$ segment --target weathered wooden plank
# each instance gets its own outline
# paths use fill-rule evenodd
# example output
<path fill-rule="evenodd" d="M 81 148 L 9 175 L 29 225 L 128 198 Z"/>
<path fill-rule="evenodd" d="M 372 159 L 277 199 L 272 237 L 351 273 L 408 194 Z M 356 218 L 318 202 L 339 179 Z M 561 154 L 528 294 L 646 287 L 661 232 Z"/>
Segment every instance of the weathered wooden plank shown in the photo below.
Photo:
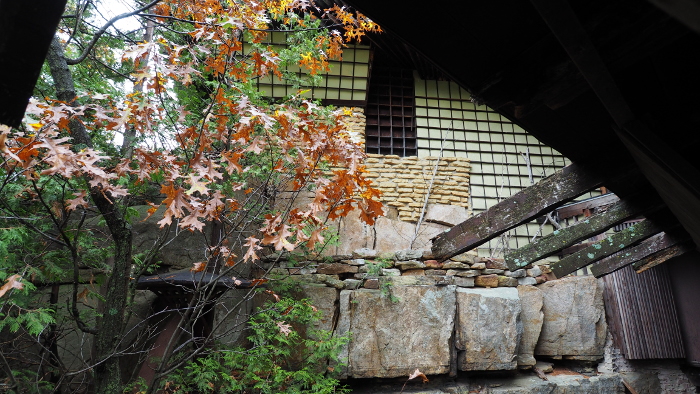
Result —
<path fill-rule="evenodd" d="M 605 211 L 591 216 L 571 226 L 557 230 L 535 242 L 517 249 L 510 253 L 505 255 L 505 260 L 511 270 L 520 268 L 540 259 L 553 255 L 561 250 L 600 233 L 630 218 L 638 215 L 645 211 L 650 205 L 649 203 L 642 204 L 632 201 L 618 201 Z"/>
<path fill-rule="evenodd" d="M 600 186 L 602 182 L 601 178 L 584 170 L 575 164 L 571 164 L 553 175 L 497 204 L 485 211 L 452 228 L 448 231 L 434 238 L 432 250 L 437 259 L 444 259 L 472 249 L 484 243 L 517 226 L 549 212 L 583 193 Z"/>
<path fill-rule="evenodd" d="M 634 247 L 629 248 L 601 260 L 588 268 L 595 277 L 600 277 L 609 274 L 636 262 L 648 256 L 671 247 L 679 242 L 678 237 L 673 237 L 665 233 L 660 233 Z"/>
<path fill-rule="evenodd" d="M 639 274 L 655 266 L 663 263 L 673 258 L 695 249 L 691 243 L 679 243 L 645 258 L 633 263 L 633 269 Z"/>
<path fill-rule="evenodd" d="M 630 245 L 648 238 L 660 232 L 662 230 L 647 219 L 639 223 L 612 235 L 578 252 L 566 257 L 552 265 L 552 270 L 556 277 L 560 278 L 564 276 L 613 254 L 621 251 Z"/>
<path fill-rule="evenodd" d="M 582 215 L 584 210 L 598 208 L 604 206 L 613 204 L 619 201 L 619 197 L 613 193 L 609 193 L 582 201 L 568 204 L 556 209 L 556 213 L 559 220 L 566 219 L 575 216 Z"/>

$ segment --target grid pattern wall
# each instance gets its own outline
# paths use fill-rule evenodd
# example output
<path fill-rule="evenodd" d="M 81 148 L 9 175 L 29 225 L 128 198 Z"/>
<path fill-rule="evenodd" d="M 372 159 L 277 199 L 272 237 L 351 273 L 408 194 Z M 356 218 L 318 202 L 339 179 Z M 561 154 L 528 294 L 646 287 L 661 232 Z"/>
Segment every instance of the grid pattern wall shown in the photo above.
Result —
<path fill-rule="evenodd" d="M 414 125 L 414 83 L 412 70 L 383 67 L 373 67 L 367 106 L 365 110 L 366 120 L 366 129 L 365 133 L 367 153 L 378 154 L 397 155 L 401 157 L 417 155 L 415 130 Z"/>
<path fill-rule="evenodd" d="M 346 102 L 353 101 L 357 104 L 365 104 L 370 72 L 370 47 L 366 45 L 351 44 L 343 50 L 342 61 L 335 60 L 330 62 L 331 66 L 329 73 L 321 75 L 321 81 L 318 86 L 310 87 L 302 87 L 302 97 L 331 101 Z M 258 88 L 265 96 L 279 98 L 300 93 L 298 89 L 294 88 L 293 84 L 274 76 L 267 76 L 258 80 Z M 279 48 L 285 47 L 286 33 L 276 32 L 271 34 L 269 44 Z M 291 66 L 287 69 L 300 77 L 306 75 L 305 71 L 297 66 Z"/>
<path fill-rule="evenodd" d="M 415 75 L 415 107 L 418 156 L 469 157 L 472 166 L 470 183 L 471 205 L 474 214 L 481 212 L 510 196 L 531 185 L 530 174 L 534 183 L 570 163 L 566 158 L 496 112 L 486 106 L 472 102 L 469 93 L 453 82 L 445 81 L 423 80 Z M 535 234 L 546 235 L 552 231 L 552 226 L 548 224 L 542 226 L 534 222 L 523 225 L 483 246 L 478 252 L 482 255 L 500 256 L 507 250 L 525 246 Z M 529 157 L 529 167 L 525 156 Z"/>

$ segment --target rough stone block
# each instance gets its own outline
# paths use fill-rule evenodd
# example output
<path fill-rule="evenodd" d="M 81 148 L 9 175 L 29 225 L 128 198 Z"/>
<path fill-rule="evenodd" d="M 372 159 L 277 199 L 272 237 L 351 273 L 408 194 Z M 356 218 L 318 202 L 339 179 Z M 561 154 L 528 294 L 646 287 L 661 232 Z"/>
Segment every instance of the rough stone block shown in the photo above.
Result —
<path fill-rule="evenodd" d="M 521 303 L 516 289 L 512 288 L 482 289 L 473 289 L 457 288 L 456 293 L 458 309 L 455 344 L 458 351 L 458 369 L 464 371 L 503 370 L 512 370 L 517 368 L 517 350 L 522 336 L 523 328 L 520 318 L 521 310 Z"/>
<path fill-rule="evenodd" d="M 443 276 L 447 275 L 447 271 L 446 270 L 436 269 L 426 269 L 425 271 L 424 269 L 424 274 L 430 276 Z"/>
<path fill-rule="evenodd" d="M 473 263 L 471 267 L 473 269 L 481 270 L 486 269 L 486 267 L 485 263 L 481 262 L 476 262 L 478 263 Z"/>
<path fill-rule="evenodd" d="M 506 270 L 504 273 L 505 276 L 515 278 L 522 278 L 526 276 L 526 270 L 524 269 L 517 269 L 519 270 L 512 271 Z"/>
<path fill-rule="evenodd" d="M 504 276 L 500 276 L 499 274 L 498 279 L 498 286 L 501 287 L 514 287 L 518 286 L 518 280 L 515 278 Z"/>
<path fill-rule="evenodd" d="M 407 276 L 400 276 L 384 277 L 380 278 L 380 283 L 390 283 L 393 287 L 400 286 L 434 286 L 436 283 L 436 278 L 434 277 L 422 275 L 409 275 Z"/>
<path fill-rule="evenodd" d="M 338 263 L 331 263 L 329 264 L 323 263 L 318 265 L 317 271 L 319 274 L 336 275 L 346 273 L 358 273 L 358 267 L 346 264 Z"/>
<path fill-rule="evenodd" d="M 348 367 L 345 376 L 356 378 L 371 378 L 375 377 L 388 378 L 409 376 L 416 368 L 427 375 L 446 374 L 450 369 L 451 339 L 453 328 L 456 304 L 454 286 L 435 287 L 431 286 L 397 286 L 390 291 L 399 300 L 394 302 L 380 291 L 362 289 L 350 292 L 348 297 L 341 297 L 340 321 L 345 332 L 352 332 L 352 339 L 347 348 Z"/>
<path fill-rule="evenodd" d="M 402 272 L 402 276 L 422 276 L 426 275 L 425 270 L 421 269 L 410 269 Z"/>
<path fill-rule="evenodd" d="M 410 223 L 399 220 L 393 220 L 385 217 L 381 217 L 376 220 L 374 229 L 378 235 L 374 246 L 378 253 L 390 252 L 392 253 L 397 250 L 410 249 L 411 240 L 415 233 L 415 224 Z M 399 257 L 394 259 L 401 260 Z"/>
<path fill-rule="evenodd" d="M 482 275 L 475 277 L 475 286 L 484 287 L 490 287 L 494 288 L 498 287 L 498 275 L 492 274 L 494 275 Z"/>
<path fill-rule="evenodd" d="M 537 280 L 534 278 L 530 277 L 527 277 L 523 278 L 518 278 L 518 284 L 521 285 L 528 286 L 532 286 L 537 284 Z"/>
<path fill-rule="evenodd" d="M 361 287 L 362 281 L 358 279 L 346 279 L 342 281 L 345 283 L 345 289 L 352 290 L 357 289 Z"/>
<path fill-rule="evenodd" d="M 450 275 L 458 277 L 473 277 L 477 276 L 481 274 L 481 272 L 477 270 L 448 270 L 448 275 Z"/>
<path fill-rule="evenodd" d="M 468 219 L 468 213 L 466 208 L 449 205 L 435 204 L 428 204 L 425 216 L 425 221 L 446 225 L 451 227 L 463 222 Z"/>
<path fill-rule="evenodd" d="M 353 250 L 352 253 L 353 258 L 358 259 L 373 259 L 377 257 L 377 251 L 372 249 L 366 248 L 358 248 L 360 249 Z"/>
<path fill-rule="evenodd" d="M 535 355 L 550 356 L 580 356 L 598 358 L 602 358 L 607 330 L 603 301 L 603 292 L 602 283 L 591 276 L 577 276 L 544 283 L 538 287 L 543 292 L 544 300 L 543 308 L 544 316 L 544 321 L 541 334 L 535 350 Z"/>
<path fill-rule="evenodd" d="M 482 269 L 482 273 L 486 275 L 495 274 L 500 275 L 504 274 L 505 270 L 501 269 L 487 268 L 483 270 Z"/>
<path fill-rule="evenodd" d="M 461 287 L 465 287 L 469 288 L 474 287 L 475 283 L 475 279 L 472 277 L 466 278 L 468 277 L 454 277 L 453 279 L 453 283 L 457 286 Z"/>
<path fill-rule="evenodd" d="M 466 264 L 462 262 L 449 261 L 444 263 L 443 264 L 443 269 L 469 269 L 472 267 L 468 264 Z"/>
<path fill-rule="evenodd" d="M 535 365 L 534 350 L 539 338 L 544 318 L 543 307 L 543 296 L 542 291 L 535 287 L 531 286 L 518 286 L 517 289 L 519 297 L 521 301 L 521 318 L 523 325 L 523 334 L 519 344 L 517 362 L 519 367 Z"/>
<path fill-rule="evenodd" d="M 425 264 L 419 261 L 415 260 L 411 260 L 407 261 L 397 261 L 394 265 L 403 271 L 408 270 L 417 269 L 421 269 L 425 268 Z"/>
<path fill-rule="evenodd" d="M 532 277 L 536 277 L 542 275 L 543 272 L 542 272 L 541 268 L 537 265 L 536 265 L 529 269 L 526 270 L 527 276 Z"/>
<path fill-rule="evenodd" d="M 369 289 L 379 289 L 379 280 L 375 278 L 370 278 L 372 279 L 366 279 L 364 282 L 364 288 Z"/>
<path fill-rule="evenodd" d="M 400 276 L 401 274 L 400 270 L 399 269 L 391 268 L 383 268 L 385 269 L 381 269 L 382 275 L 385 276 Z"/>
<path fill-rule="evenodd" d="M 476 257 L 476 252 L 474 251 L 468 251 L 452 257 L 451 260 L 459 262 L 467 263 L 471 263 L 473 262 L 475 257 Z"/>
<path fill-rule="evenodd" d="M 421 250 L 403 249 L 405 250 L 400 250 L 395 252 L 395 260 L 398 261 L 404 261 L 421 259 L 423 255 L 423 251 Z"/>
<path fill-rule="evenodd" d="M 427 260 L 425 260 L 424 263 L 426 268 L 439 269 L 443 269 L 443 263 L 436 261 L 438 260 L 429 259 Z"/>
<path fill-rule="evenodd" d="M 485 264 L 487 269 L 497 269 L 504 270 L 508 268 L 505 262 L 501 259 L 497 259 L 489 258 L 490 259 L 486 259 Z"/>
<path fill-rule="evenodd" d="M 552 272 L 549 264 L 543 264 L 538 266 L 543 274 L 547 274 Z"/>

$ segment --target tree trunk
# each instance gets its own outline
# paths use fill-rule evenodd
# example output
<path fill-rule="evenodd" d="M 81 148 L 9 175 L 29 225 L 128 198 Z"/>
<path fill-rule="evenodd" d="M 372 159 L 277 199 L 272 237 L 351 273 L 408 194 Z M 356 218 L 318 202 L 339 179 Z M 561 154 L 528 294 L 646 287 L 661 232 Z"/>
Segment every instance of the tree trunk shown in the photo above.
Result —
<path fill-rule="evenodd" d="M 90 195 L 94 203 L 105 220 L 114 242 L 115 250 L 113 270 L 106 283 L 107 289 L 103 315 L 98 321 L 94 342 L 95 346 L 93 376 L 96 393 L 122 393 L 121 373 L 119 363 L 119 344 L 123 334 L 128 285 L 132 256 L 132 235 L 131 228 L 124 216 L 124 207 L 115 201 L 111 201 L 96 188 L 92 188 Z M 47 59 L 59 100 L 75 105 L 76 93 L 71 73 L 66 62 L 63 49 L 57 37 L 54 37 L 47 55 Z M 83 144 L 89 147 L 94 146 L 84 125 L 75 118 L 69 124 L 71 136 L 75 145 Z"/>

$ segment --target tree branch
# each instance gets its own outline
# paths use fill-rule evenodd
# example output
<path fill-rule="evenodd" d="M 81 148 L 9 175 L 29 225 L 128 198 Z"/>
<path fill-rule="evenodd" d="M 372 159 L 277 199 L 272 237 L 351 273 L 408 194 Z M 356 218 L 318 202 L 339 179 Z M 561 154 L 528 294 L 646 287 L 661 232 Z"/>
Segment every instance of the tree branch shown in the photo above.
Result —
<path fill-rule="evenodd" d="M 96 32 L 92 39 L 88 44 L 84 51 L 79 57 L 75 59 L 65 58 L 67 65 L 74 65 L 79 63 L 83 61 L 87 56 L 99 39 L 107 30 L 110 27 L 116 22 L 121 19 L 135 15 L 141 13 L 141 12 L 150 8 L 162 0 L 155 0 L 150 3 L 142 7 L 131 12 L 121 14 L 116 16 L 111 19 Z"/>

